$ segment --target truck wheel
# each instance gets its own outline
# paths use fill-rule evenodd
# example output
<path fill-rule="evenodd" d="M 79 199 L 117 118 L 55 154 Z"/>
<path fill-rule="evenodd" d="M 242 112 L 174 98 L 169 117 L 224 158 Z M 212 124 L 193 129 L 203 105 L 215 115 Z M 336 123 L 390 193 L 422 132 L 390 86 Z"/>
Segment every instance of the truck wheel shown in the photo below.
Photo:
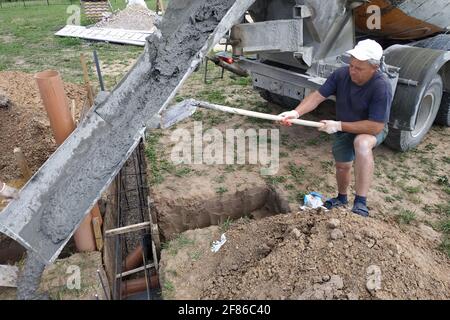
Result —
<path fill-rule="evenodd" d="M 300 102 L 301 101 L 288 97 L 282 96 L 278 94 L 273 93 L 267 90 L 260 90 L 259 92 L 261 97 L 265 100 L 272 103 L 276 104 L 287 109 L 290 108 L 292 109 L 297 107 Z"/>
<path fill-rule="evenodd" d="M 450 93 L 444 93 L 443 95 L 442 102 L 436 117 L 435 123 L 439 125 L 450 127 Z"/>
<path fill-rule="evenodd" d="M 420 105 L 418 110 L 415 127 L 414 131 L 406 131 L 393 128 L 389 128 L 389 133 L 385 142 L 391 148 L 402 151 L 406 151 L 415 147 L 419 144 L 431 127 L 436 117 L 441 103 L 443 91 L 443 83 L 440 75 L 436 74 L 429 83 L 421 99 Z M 411 101 L 405 101 L 404 104 L 414 103 L 415 96 L 410 96 Z"/>
<path fill-rule="evenodd" d="M 450 34 L 440 34 L 440 35 L 413 43 L 412 45 L 417 47 L 434 49 L 439 50 L 450 51 Z M 450 93 L 444 92 L 440 108 L 436 117 L 435 123 L 439 125 L 450 126 Z"/>

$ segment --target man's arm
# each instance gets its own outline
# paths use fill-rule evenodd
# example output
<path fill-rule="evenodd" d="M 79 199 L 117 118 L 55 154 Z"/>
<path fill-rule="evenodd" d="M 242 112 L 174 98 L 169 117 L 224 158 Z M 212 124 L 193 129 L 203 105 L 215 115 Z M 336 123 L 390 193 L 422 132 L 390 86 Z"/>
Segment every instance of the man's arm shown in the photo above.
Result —
<path fill-rule="evenodd" d="M 286 126 L 291 126 L 289 119 L 296 119 L 312 111 L 317 108 L 320 103 L 327 99 L 321 95 L 317 90 L 303 99 L 302 101 L 294 110 L 283 113 L 279 115 L 285 118 L 280 123 Z"/>
<path fill-rule="evenodd" d="M 342 122 L 342 131 L 351 133 L 356 134 L 368 134 L 376 136 L 377 135 L 384 129 L 385 124 L 381 122 L 379 122 L 368 120 L 362 120 L 364 121 L 350 122 Z"/>
<path fill-rule="evenodd" d="M 324 97 L 318 92 L 320 91 L 315 91 L 302 100 L 302 101 L 297 107 L 295 110 L 298 112 L 299 116 L 300 117 L 312 111 L 317 108 L 319 104 L 326 100 L 326 97 Z"/>
<path fill-rule="evenodd" d="M 378 134 L 382 131 L 384 127 L 384 123 L 368 120 L 359 121 L 355 122 L 346 122 L 327 120 L 320 121 L 325 125 L 317 130 L 325 132 L 329 134 L 333 134 L 340 131 L 356 134 L 368 134 L 376 136 Z"/>

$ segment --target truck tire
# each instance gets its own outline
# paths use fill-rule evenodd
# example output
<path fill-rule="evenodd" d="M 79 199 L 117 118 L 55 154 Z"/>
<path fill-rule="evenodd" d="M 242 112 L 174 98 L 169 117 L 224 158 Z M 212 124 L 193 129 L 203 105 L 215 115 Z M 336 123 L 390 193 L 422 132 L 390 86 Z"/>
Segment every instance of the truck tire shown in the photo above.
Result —
<path fill-rule="evenodd" d="M 434 49 L 439 50 L 450 51 L 450 34 L 441 34 L 434 37 L 419 41 L 412 44 L 413 46 L 418 47 Z M 444 92 L 440 108 L 436 117 L 435 123 L 439 125 L 446 126 L 450 126 L 450 93 Z"/>
<path fill-rule="evenodd" d="M 450 127 L 450 93 L 444 93 L 443 95 L 442 102 L 435 120 L 435 123 L 439 125 Z"/>
<path fill-rule="evenodd" d="M 396 150 L 405 151 L 409 150 L 417 146 L 422 140 L 431 127 L 436 117 L 442 100 L 443 83 L 441 76 L 436 74 L 428 84 L 421 99 L 416 121 L 416 128 L 412 131 L 401 130 L 393 128 L 389 128 L 389 133 L 385 141 L 388 146 Z M 404 101 L 405 104 L 414 103 L 415 96 L 410 96 L 411 101 Z M 399 88 L 396 90 L 400 90 L 403 88 Z"/>
<path fill-rule="evenodd" d="M 292 109 L 297 107 L 300 102 L 301 101 L 292 98 L 273 93 L 267 90 L 260 90 L 259 92 L 261 97 L 265 100 L 272 103 L 276 104 L 287 109 Z"/>

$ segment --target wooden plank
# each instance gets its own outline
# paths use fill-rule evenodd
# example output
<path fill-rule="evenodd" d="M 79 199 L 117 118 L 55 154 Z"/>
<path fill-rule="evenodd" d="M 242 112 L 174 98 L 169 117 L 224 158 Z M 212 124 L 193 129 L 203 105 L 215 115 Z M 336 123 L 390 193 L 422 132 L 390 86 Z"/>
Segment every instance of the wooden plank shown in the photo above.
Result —
<path fill-rule="evenodd" d="M 150 224 L 150 222 L 144 222 L 142 223 L 136 224 L 123 227 L 114 229 L 107 230 L 105 233 L 105 237 L 109 237 L 121 234 L 133 232 L 148 228 L 149 228 Z"/>
<path fill-rule="evenodd" d="M 134 269 L 116 275 L 116 279 L 123 277 L 143 271 L 150 268 L 155 267 L 155 264 L 153 263 L 149 263 L 151 264 L 147 264 L 147 265 L 144 269 L 144 266 Z"/>
<path fill-rule="evenodd" d="M 94 232 L 95 239 L 97 250 L 100 251 L 103 249 L 103 244 L 104 246 L 102 233 L 100 219 L 97 217 L 93 217 L 92 220 L 92 224 Z"/>
<path fill-rule="evenodd" d="M 17 283 L 18 267 L 14 266 L 4 265 L 0 265 L 0 287 L 17 287 Z"/>
<path fill-rule="evenodd" d="M 153 259 L 156 271 L 158 272 L 159 268 L 158 259 L 158 254 L 156 250 L 156 247 L 154 241 L 152 241 L 152 249 Z"/>
<path fill-rule="evenodd" d="M 92 89 L 90 85 L 90 81 L 88 73 L 87 66 L 84 55 L 82 52 L 80 55 L 80 60 L 82 67 L 84 82 L 88 98 L 89 104 L 89 109 L 94 103 L 94 99 Z"/>
<path fill-rule="evenodd" d="M 110 289 L 114 286 L 116 272 L 115 267 L 116 269 L 116 239 L 105 236 L 104 241 L 103 259 L 105 271 L 107 275 Z M 116 227 L 117 219 L 117 190 L 116 186 L 117 182 L 117 177 L 113 182 L 108 189 L 107 194 L 106 212 L 105 213 L 103 226 L 105 230 L 111 229 Z"/>
<path fill-rule="evenodd" d="M 159 232 L 159 228 L 157 224 L 155 224 L 151 226 L 151 235 L 153 242 L 154 242 L 156 251 L 158 254 L 159 255 L 161 249 L 161 245 Z"/>

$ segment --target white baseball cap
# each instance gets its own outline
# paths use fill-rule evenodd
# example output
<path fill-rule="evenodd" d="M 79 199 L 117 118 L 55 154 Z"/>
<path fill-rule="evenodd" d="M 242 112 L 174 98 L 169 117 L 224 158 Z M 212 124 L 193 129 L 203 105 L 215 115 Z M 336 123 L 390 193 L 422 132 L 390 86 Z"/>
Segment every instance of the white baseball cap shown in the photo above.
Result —
<path fill-rule="evenodd" d="M 347 51 L 347 53 L 351 55 L 355 58 L 362 61 L 366 61 L 370 59 L 380 61 L 383 55 L 383 49 L 380 44 L 373 40 L 368 39 L 358 42 L 354 49 Z"/>

